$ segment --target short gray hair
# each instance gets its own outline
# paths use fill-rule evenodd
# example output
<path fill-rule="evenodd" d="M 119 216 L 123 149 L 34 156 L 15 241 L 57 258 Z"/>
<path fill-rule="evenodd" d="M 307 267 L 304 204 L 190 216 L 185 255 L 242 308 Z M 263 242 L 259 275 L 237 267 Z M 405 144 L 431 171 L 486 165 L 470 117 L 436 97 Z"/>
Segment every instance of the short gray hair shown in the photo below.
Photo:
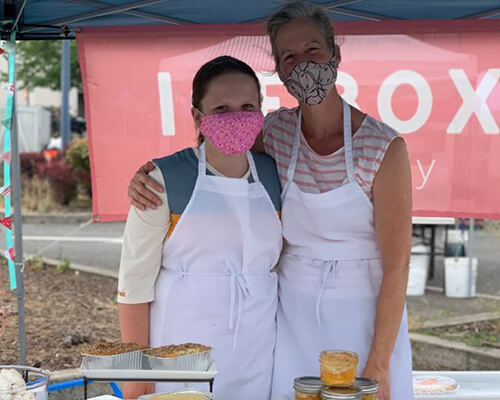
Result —
<path fill-rule="evenodd" d="M 315 3 L 304 1 L 295 1 L 287 4 L 270 17 L 267 23 L 267 32 L 270 39 L 273 54 L 277 68 L 279 65 L 279 58 L 276 50 L 276 46 L 275 42 L 277 33 L 281 26 L 295 19 L 304 17 L 311 18 L 321 31 L 330 49 L 334 52 L 335 44 L 335 35 L 334 30 L 327 12 L 325 8 Z"/>

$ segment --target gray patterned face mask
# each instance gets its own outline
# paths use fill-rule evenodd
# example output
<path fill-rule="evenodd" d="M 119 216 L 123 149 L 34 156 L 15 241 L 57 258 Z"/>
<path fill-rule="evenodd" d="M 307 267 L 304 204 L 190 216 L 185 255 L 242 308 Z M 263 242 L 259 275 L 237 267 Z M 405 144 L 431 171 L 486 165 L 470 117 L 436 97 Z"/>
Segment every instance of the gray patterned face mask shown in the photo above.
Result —
<path fill-rule="evenodd" d="M 333 58 L 330 62 L 324 63 L 303 62 L 295 66 L 287 78 L 284 83 L 289 93 L 301 103 L 307 105 L 316 105 L 322 102 L 334 86 L 337 76 L 337 70 L 338 64 Z"/>

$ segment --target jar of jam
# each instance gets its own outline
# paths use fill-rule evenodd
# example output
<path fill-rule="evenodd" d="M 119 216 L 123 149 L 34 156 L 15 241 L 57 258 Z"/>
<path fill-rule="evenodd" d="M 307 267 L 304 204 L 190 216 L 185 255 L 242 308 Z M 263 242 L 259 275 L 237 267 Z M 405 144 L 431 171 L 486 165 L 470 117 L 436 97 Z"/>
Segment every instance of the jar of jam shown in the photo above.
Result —
<path fill-rule="evenodd" d="M 324 385 L 338 387 L 347 387 L 352 386 L 355 380 L 358 361 L 358 357 L 356 353 L 345 351 L 323 351 L 320 355 L 320 359 L 321 379 Z"/>
<path fill-rule="evenodd" d="M 376 400 L 377 394 L 379 390 L 379 386 L 377 382 L 368 378 L 362 377 L 357 377 L 355 381 L 354 386 L 359 388 L 363 394 L 362 400 Z"/>
<path fill-rule="evenodd" d="M 320 377 L 299 377 L 294 380 L 295 400 L 321 400 L 321 395 L 322 383 Z"/>
<path fill-rule="evenodd" d="M 338 387 L 323 387 L 321 394 L 321 400 L 362 400 L 362 396 L 363 396 L 362 392 L 359 388 L 353 387 L 346 387 L 342 388 Z"/>

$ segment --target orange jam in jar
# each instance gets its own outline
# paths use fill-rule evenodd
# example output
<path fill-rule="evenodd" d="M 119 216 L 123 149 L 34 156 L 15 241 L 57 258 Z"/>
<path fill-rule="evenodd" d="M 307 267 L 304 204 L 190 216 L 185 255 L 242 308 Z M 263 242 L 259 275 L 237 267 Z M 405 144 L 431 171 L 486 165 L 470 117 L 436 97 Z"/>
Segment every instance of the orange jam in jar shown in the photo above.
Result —
<path fill-rule="evenodd" d="M 322 383 L 320 377 L 299 377 L 294 380 L 295 400 L 321 400 L 321 393 Z"/>
<path fill-rule="evenodd" d="M 354 386 L 358 387 L 362 391 L 363 395 L 362 400 L 376 400 L 378 391 L 379 391 L 379 387 L 378 383 L 374 380 L 368 378 L 362 377 L 357 377 L 355 381 Z"/>
<path fill-rule="evenodd" d="M 352 386 L 355 380 L 358 361 L 358 357 L 356 353 L 345 351 L 323 351 L 320 356 L 321 379 L 324 385 L 328 386 L 343 387 L 347 387 Z"/>

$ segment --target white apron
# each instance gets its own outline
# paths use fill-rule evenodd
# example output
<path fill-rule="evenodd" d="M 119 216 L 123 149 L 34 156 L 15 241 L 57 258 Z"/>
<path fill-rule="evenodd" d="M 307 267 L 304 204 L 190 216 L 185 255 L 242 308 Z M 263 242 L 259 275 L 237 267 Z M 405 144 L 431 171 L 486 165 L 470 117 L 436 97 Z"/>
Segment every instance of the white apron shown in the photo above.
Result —
<path fill-rule="evenodd" d="M 278 271 L 279 289 L 278 321 L 272 400 L 292 398 L 294 378 L 300 376 L 319 376 L 319 355 L 322 350 L 334 349 L 355 351 L 359 356 L 358 375 L 362 373 L 369 353 L 375 328 L 376 304 L 383 273 L 381 255 L 376 242 L 373 205 L 355 179 L 352 152 L 351 112 L 348 104 L 344 101 L 344 145 L 348 183 L 329 192 L 314 194 L 302 192 L 293 180 L 297 161 L 301 133 L 300 114 L 292 154 L 282 201 L 282 217 L 284 248 Z M 411 351 L 407 328 L 407 318 L 405 310 L 390 365 L 391 395 L 393 400 L 412 400 Z"/>
<path fill-rule="evenodd" d="M 203 144 L 200 148 L 198 177 L 190 200 L 171 236 L 164 244 L 162 266 L 156 284 L 156 297 L 150 308 L 150 345 L 155 346 L 192 342 L 209 345 L 214 348 L 213 354 L 219 373 L 215 380 L 214 390 L 218 400 L 255 400 L 255 393 L 259 393 L 259 398 L 269 399 L 270 393 L 276 332 L 277 286 L 277 276 L 272 270 L 278 260 L 282 244 L 282 237 L 280 220 L 269 196 L 259 179 L 252 155 L 246 153 L 254 182 L 250 183 L 246 180 L 207 175 L 205 149 Z M 184 384 L 156 384 L 156 392 L 180 388 Z M 197 384 L 192 386 L 207 389 L 207 385 Z"/>

